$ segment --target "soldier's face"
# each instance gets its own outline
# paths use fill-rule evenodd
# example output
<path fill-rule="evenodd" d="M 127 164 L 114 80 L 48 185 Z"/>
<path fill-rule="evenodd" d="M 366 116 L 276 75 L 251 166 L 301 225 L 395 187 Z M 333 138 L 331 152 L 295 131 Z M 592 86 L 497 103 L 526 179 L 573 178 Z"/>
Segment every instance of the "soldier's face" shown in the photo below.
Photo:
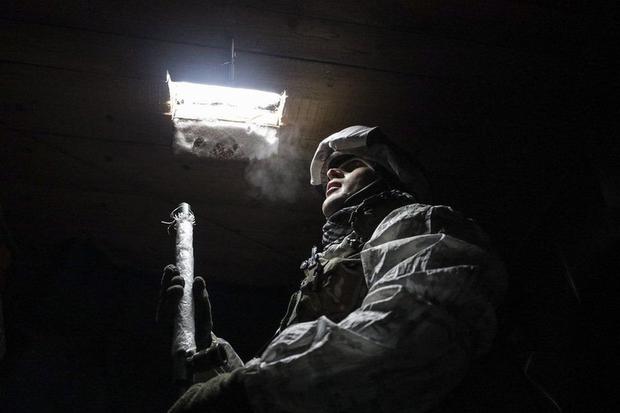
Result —
<path fill-rule="evenodd" d="M 362 160 L 357 158 L 353 158 L 346 161 L 337 167 L 331 168 L 327 171 L 328 182 L 325 193 L 326 197 L 322 205 L 322 211 L 325 217 L 329 217 L 343 207 L 346 199 L 350 196 L 374 181 L 376 177 L 376 172 Z"/>

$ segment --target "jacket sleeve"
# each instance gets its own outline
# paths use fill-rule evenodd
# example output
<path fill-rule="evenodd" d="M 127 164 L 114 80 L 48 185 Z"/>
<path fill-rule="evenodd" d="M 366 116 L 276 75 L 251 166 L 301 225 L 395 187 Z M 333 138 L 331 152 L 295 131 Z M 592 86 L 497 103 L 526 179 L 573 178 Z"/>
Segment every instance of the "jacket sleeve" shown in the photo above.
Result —
<path fill-rule="evenodd" d="M 506 279 L 502 264 L 486 249 L 487 239 L 476 225 L 448 207 L 413 204 L 396 209 L 384 219 L 362 250 L 361 259 L 369 291 L 360 308 L 337 324 L 322 316 L 315 321 L 291 325 L 272 341 L 259 359 L 253 360 L 246 365 L 243 378 L 253 409 L 259 412 L 423 412 L 432 407 L 462 379 L 472 359 L 488 350 L 495 333 L 496 323 L 494 309 L 502 295 Z"/>

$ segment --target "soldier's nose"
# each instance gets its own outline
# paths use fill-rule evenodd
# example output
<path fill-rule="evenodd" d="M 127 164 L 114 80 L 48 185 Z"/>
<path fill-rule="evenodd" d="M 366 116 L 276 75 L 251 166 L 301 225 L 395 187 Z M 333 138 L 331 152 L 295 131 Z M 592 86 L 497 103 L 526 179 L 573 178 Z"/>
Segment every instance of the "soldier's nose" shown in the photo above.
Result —
<path fill-rule="evenodd" d="M 330 168 L 327 172 L 327 174 L 326 174 L 329 179 L 339 178 L 344 176 L 344 172 L 340 169 L 338 168 Z"/>

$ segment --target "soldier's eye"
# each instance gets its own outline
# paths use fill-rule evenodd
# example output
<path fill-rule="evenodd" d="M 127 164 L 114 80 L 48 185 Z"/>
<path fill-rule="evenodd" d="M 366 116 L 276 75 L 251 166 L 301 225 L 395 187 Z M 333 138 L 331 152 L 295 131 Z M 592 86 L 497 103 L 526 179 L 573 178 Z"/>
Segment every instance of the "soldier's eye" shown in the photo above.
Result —
<path fill-rule="evenodd" d="M 366 163 L 361 160 L 357 159 L 352 159 L 345 162 L 339 166 L 339 170 L 340 169 L 346 172 L 351 172 L 356 169 L 361 167 L 365 167 L 368 166 Z"/>

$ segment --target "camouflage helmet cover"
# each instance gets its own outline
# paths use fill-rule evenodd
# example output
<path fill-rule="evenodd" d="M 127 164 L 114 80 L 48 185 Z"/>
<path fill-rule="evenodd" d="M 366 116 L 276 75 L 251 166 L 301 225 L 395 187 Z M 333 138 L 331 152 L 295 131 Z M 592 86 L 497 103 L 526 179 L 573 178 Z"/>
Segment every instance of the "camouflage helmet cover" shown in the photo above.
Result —
<path fill-rule="evenodd" d="M 323 185 L 328 182 L 327 173 L 331 160 L 342 155 L 351 155 L 379 165 L 399 181 L 405 189 L 417 196 L 421 201 L 427 197 L 428 189 L 428 184 L 421 171 L 403 158 L 395 153 L 387 138 L 378 127 L 370 127 L 357 125 L 346 128 L 327 137 L 319 144 L 310 166 L 311 185 Z"/>

